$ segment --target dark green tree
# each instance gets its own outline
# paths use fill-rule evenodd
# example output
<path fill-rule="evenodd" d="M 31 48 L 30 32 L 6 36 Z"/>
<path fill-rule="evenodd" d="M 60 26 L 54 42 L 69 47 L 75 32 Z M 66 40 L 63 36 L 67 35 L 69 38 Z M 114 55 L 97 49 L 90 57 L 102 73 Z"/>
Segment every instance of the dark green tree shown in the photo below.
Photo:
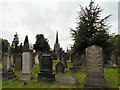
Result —
<path fill-rule="evenodd" d="M 109 41 L 111 37 L 108 32 L 108 31 L 110 27 L 109 23 L 108 22 L 108 18 L 112 15 L 109 15 L 103 18 L 101 18 L 101 14 L 102 10 L 98 5 L 99 4 L 95 5 L 94 1 L 91 0 L 89 4 L 90 5 L 85 7 L 80 6 L 81 10 L 82 11 L 78 12 L 77 25 L 76 30 L 73 30 L 71 27 L 71 34 L 74 41 L 74 46 L 73 44 L 74 52 L 81 54 L 85 52 L 85 48 L 87 48 L 89 46 L 93 45 L 97 45 L 102 47 L 104 51 L 108 51 L 106 50 L 105 50 L 109 45 Z"/>
<path fill-rule="evenodd" d="M 37 34 L 36 38 L 36 42 L 33 47 L 33 48 L 37 53 L 38 51 L 45 52 L 49 52 L 50 51 L 50 47 L 48 43 L 48 41 L 44 36 L 43 34 Z"/>
<path fill-rule="evenodd" d="M 113 48 L 114 53 L 115 52 L 116 57 L 120 57 L 120 35 L 115 35 L 112 40 Z"/>
<path fill-rule="evenodd" d="M 8 50 L 10 46 L 10 44 L 7 39 L 2 39 L 2 53 L 8 52 Z"/>

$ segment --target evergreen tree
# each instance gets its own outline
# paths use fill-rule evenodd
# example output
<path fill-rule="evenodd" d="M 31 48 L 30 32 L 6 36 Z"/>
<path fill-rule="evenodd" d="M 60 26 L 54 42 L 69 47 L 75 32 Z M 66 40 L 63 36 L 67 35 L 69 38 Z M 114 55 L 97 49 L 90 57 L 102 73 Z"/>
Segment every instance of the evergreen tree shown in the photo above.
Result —
<path fill-rule="evenodd" d="M 90 5 L 85 7 L 80 6 L 82 11 L 78 12 L 78 16 L 79 15 L 77 19 L 78 19 L 77 24 L 76 30 L 73 30 L 71 27 L 71 34 L 74 41 L 74 46 L 73 44 L 74 52 L 76 52 L 80 54 L 84 53 L 85 52 L 85 48 L 87 48 L 89 46 L 94 45 L 94 44 L 102 47 L 105 52 L 107 50 L 105 50 L 109 45 L 109 40 L 111 36 L 109 35 L 108 31 L 110 27 L 109 23 L 107 22 L 108 18 L 112 15 L 109 15 L 101 19 L 101 18 L 100 14 L 101 16 L 102 9 L 97 5 L 95 5 L 94 1 L 91 0 L 89 4 Z"/>
<path fill-rule="evenodd" d="M 43 52 L 49 52 L 50 51 L 50 47 L 47 40 L 44 36 L 43 34 L 37 34 L 36 39 L 36 43 L 34 44 L 33 49 L 37 51 L 36 52 L 40 51 Z"/>

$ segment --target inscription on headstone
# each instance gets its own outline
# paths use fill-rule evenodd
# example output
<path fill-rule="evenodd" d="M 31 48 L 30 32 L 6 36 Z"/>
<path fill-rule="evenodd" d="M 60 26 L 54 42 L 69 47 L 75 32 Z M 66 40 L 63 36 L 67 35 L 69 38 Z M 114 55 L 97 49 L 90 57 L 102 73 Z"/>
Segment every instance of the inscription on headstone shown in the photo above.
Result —
<path fill-rule="evenodd" d="M 106 87 L 105 79 L 104 76 L 103 61 L 102 48 L 98 46 L 94 45 L 91 46 L 86 49 L 86 70 L 87 68 L 86 72 L 87 70 L 87 75 L 85 83 L 85 87 L 88 87 L 86 86 L 91 87 L 89 86 L 96 87 Z"/>

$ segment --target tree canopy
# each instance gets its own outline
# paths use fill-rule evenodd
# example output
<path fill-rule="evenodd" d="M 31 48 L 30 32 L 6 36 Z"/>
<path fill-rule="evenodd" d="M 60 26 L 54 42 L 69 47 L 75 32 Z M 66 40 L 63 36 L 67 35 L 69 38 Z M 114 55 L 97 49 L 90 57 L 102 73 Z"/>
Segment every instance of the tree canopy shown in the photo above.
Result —
<path fill-rule="evenodd" d="M 43 34 L 37 34 L 36 37 L 36 41 L 34 45 L 33 44 L 33 48 L 37 53 L 38 51 L 45 52 L 49 52 L 50 51 L 50 47 L 48 43 L 48 41 L 44 36 Z"/>
<path fill-rule="evenodd" d="M 76 30 L 75 30 L 71 28 L 71 34 L 74 41 L 74 46 L 73 44 L 74 52 L 80 53 L 80 54 L 84 53 L 86 47 L 87 48 L 89 46 L 93 45 L 97 45 L 102 47 L 104 51 L 105 51 L 105 50 L 109 45 L 109 40 L 111 37 L 108 32 L 108 31 L 110 27 L 109 23 L 108 22 L 108 18 L 112 15 L 109 15 L 103 18 L 101 18 L 101 12 L 103 11 L 98 5 L 98 4 L 96 5 L 94 1 L 91 0 L 89 4 L 89 5 L 84 8 L 85 7 L 80 6 L 81 10 L 81 11 L 78 12 L 77 25 Z"/>
<path fill-rule="evenodd" d="M 6 53 L 5 52 L 7 53 L 10 46 L 10 44 L 7 39 L 1 39 L 0 42 L 2 41 L 2 53 Z M 1 44 L 0 46 L 1 48 Z"/>

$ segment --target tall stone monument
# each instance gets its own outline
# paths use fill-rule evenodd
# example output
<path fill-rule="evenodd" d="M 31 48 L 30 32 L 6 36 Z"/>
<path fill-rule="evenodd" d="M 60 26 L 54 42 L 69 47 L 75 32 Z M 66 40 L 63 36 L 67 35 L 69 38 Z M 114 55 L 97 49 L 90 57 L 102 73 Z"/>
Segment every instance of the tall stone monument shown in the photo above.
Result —
<path fill-rule="evenodd" d="M 55 79 L 55 72 L 53 70 L 53 60 L 50 54 L 43 54 L 41 59 L 39 60 L 41 60 L 40 63 L 40 72 L 38 74 L 38 81 L 42 81 L 40 80 L 45 81 L 54 81 Z"/>
<path fill-rule="evenodd" d="M 22 61 L 22 73 L 21 80 L 24 81 L 30 81 L 32 78 L 32 71 L 31 73 L 32 65 L 32 61 L 31 54 L 29 49 L 29 45 L 28 36 L 26 36 L 25 39 L 23 48 Z"/>
<path fill-rule="evenodd" d="M 86 49 L 86 67 L 87 75 L 85 81 L 85 86 L 83 87 L 88 88 L 106 88 L 107 87 L 105 78 L 104 77 L 103 59 L 103 55 L 102 48 L 98 46 L 94 45 L 91 46 L 87 48 Z"/>

